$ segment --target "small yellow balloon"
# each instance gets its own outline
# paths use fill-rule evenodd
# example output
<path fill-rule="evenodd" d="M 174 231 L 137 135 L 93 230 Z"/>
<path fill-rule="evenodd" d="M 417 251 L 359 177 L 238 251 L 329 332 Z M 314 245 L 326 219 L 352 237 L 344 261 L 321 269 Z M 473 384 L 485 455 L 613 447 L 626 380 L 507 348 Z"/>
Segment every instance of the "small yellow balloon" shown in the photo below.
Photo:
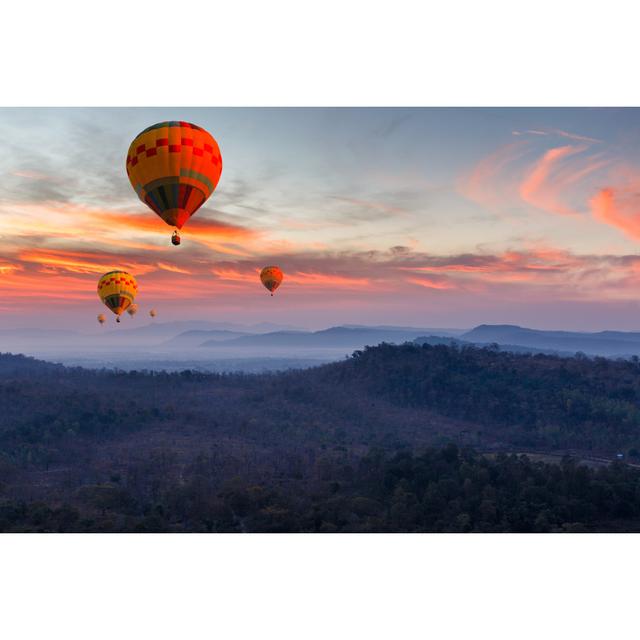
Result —
<path fill-rule="evenodd" d="M 107 308 L 111 310 L 117 317 L 117 322 L 120 322 L 120 315 L 133 304 L 138 288 L 135 278 L 127 272 L 117 270 L 106 273 L 100 278 L 97 289 L 98 295 Z"/>

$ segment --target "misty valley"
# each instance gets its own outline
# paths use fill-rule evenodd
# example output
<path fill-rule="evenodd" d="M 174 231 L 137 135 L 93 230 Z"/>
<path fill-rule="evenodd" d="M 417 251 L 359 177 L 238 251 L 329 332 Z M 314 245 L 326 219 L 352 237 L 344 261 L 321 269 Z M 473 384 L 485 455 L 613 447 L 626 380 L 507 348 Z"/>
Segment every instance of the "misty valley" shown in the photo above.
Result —
<path fill-rule="evenodd" d="M 495 343 L 510 351 L 522 353 L 543 353 L 570 356 L 581 353 L 591 356 L 619 357 L 628 358 L 640 354 L 640 332 L 604 331 L 596 333 L 534 330 L 511 325 L 481 325 L 470 330 L 450 328 L 344 325 L 314 331 L 300 327 L 267 323 L 248 325 L 225 322 L 191 321 L 152 322 L 135 328 L 106 326 L 97 330 L 82 332 L 70 329 L 44 329 L 32 328 L 0 330 L 0 351 L 19 353 L 70 366 L 132 370 L 179 371 L 185 369 L 206 372 L 245 372 L 255 373 L 312 367 L 349 357 L 354 350 L 381 343 L 399 344 L 416 340 L 433 344 L 447 344 L 485 346 Z"/>

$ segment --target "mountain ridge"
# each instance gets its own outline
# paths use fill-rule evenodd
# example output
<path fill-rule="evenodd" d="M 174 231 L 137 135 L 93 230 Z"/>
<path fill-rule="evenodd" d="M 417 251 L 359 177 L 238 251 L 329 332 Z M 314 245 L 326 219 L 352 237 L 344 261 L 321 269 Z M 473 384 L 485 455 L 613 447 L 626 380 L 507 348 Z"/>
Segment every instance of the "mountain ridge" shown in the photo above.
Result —
<path fill-rule="evenodd" d="M 497 343 L 503 345 L 508 344 L 570 352 L 583 352 L 588 355 L 619 356 L 628 356 L 640 354 L 640 332 L 628 332 L 607 330 L 598 332 L 583 332 L 560 330 L 544 330 L 532 329 L 515 325 L 496 325 L 482 324 L 461 335 L 460 339 L 479 344 Z"/>

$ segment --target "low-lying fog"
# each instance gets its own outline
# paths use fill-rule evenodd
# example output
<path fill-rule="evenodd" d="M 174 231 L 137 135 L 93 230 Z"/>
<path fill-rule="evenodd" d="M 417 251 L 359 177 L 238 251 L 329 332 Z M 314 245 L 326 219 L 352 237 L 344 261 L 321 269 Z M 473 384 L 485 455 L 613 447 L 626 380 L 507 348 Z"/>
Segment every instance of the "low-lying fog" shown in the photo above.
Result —
<path fill-rule="evenodd" d="M 256 372 L 307 367 L 341 359 L 366 345 L 374 345 L 384 341 L 400 343 L 428 334 L 457 335 L 457 331 L 417 328 L 344 326 L 313 332 L 298 328 L 266 324 L 249 326 L 204 322 L 157 322 L 138 324 L 135 319 L 124 317 L 120 326 L 110 322 L 91 331 L 28 329 L 0 330 L 0 351 L 23 354 L 66 365 L 99 368 L 166 370 L 191 369 L 205 371 L 237 371 Z"/>

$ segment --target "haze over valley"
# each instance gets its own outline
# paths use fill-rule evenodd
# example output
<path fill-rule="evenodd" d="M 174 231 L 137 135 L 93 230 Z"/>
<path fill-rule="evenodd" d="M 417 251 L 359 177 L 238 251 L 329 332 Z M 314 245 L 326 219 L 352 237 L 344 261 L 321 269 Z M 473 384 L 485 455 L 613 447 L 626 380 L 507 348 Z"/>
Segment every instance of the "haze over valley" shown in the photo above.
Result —
<path fill-rule="evenodd" d="M 503 350 L 528 353 L 543 353 L 571 356 L 577 353 L 615 358 L 627 358 L 640 355 L 640 332 L 626 331 L 610 331 L 590 332 L 536 330 L 512 325 L 480 325 L 472 329 L 423 327 L 345 325 L 313 331 L 297 326 L 266 323 L 247 325 L 228 322 L 191 321 L 155 322 L 134 326 L 126 317 L 123 326 L 107 326 L 88 331 L 28 328 L 0 330 L 0 352 L 22 354 L 70 366 L 132 370 L 138 369 L 176 371 L 186 369 L 207 372 L 241 371 L 257 372 L 304 368 L 343 359 L 359 349 L 384 343 L 397 344 L 408 342 L 478 346 L 497 345 Z"/>

